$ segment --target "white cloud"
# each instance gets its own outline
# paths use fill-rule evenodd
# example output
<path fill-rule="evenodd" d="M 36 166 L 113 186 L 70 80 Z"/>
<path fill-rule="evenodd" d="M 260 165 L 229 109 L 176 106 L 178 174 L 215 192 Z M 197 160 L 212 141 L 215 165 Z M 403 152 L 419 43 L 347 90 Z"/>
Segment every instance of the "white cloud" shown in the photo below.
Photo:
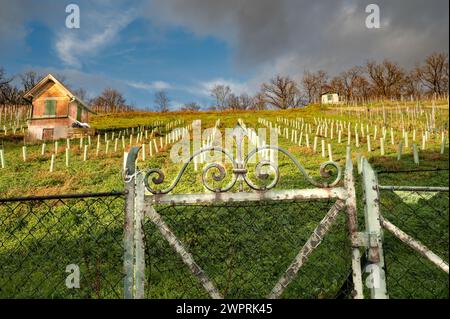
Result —
<path fill-rule="evenodd" d="M 78 69 L 72 68 L 64 68 L 64 69 L 49 67 L 29 66 L 25 66 L 23 70 L 33 70 L 42 75 L 46 75 L 50 73 L 60 80 L 62 75 L 65 83 L 69 85 L 71 89 L 75 89 L 82 88 L 86 90 L 89 99 L 98 95 L 107 87 L 112 87 L 117 89 L 120 91 L 125 91 L 126 85 L 120 80 L 113 79 L 105 75 L 96 73 L 96 74 L 84 72 Z"/>
<path fill-rule="evenodd" d="M 173 110 L 177 110 L 181 109 L 184 105 L 184 103 L 177 100 L 174 100 L 170 102 L 170 109 Z"/>
<path fill-rule="evenodd" d="M 198 86 L 190 88 L 188 91 L 192 93 L 200 94 L 206 96 L 211 96 L 211 91 L 214 86 L 219 85 L 229 86 L 231 90 L 234 94 L 239 95 L 243 93 L 247 93 L 249 94 L 254 92 L 253 88 L 249 86 L 249 84 L 245 82 L 240 82 L 232 80 L 220 78 L 217 78 L 212 80 L 200 82 Z"/>
<path fill-rule="evenodd" d="M 101 13 L 91 12 L 90 14 L 82 15 L 81 25 L 81 29 L 65 29 L 58 34 L 55 46 L 59 58 L 68 65 L 74 67 L 81 67 L 81 58 L 92 56 L 108 45 L 114 42 L 119 32 L 125 28 L 136 16 L 132 10 L 124 13 L 111 14 L 104 17 Z"/>
<path fill-rule="evenodd" d="M 22 70 L 34 70 L 39 74 L 46 75 L 50 73 L 54 75 L 58 79 L 61 75 L 67 84 L 73 89 L 84 88 L 87 92 L 89 98 L 97 96 L 107 87 L 111 87 L 117 89 L 126 95 L 127 99 L 131 97 L 127 95 L 129 87 L 138 89 L 149 90 L 147 91 L 161 90 L 173 88 L 171 84 L 163 81 L 143 82 L 126 81 L 121 79 L 112 78 L 103 74 L 85 72 L 79 69 L 73 68 L 67 68 L 61 69 L 49 67 L 25 66 Z M 181 101 L 176 104 L 182 105 Z"/>
<path fill-rule="evenodd" d="M 127 85 L 134 88 L 139 89 L 147 90 L 151 91 L 156 90 L 164 90 L 172 88 L 172 87 L 169 83 L 162 81 L 156 81 L 148 83 L 147 82 L 143 82 L 127 81 Z"/>

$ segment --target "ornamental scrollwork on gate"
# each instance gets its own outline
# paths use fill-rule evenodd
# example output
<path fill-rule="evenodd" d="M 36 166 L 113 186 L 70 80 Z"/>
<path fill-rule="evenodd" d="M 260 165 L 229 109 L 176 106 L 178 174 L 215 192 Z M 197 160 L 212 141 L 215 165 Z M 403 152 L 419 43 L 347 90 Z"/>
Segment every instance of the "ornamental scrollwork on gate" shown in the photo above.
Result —
<path fill-rule="evenodd" d="M 264 159 L 258 162 L 254 168 L 256 178 L 261 181 L 267 181 L 271 175 L 263 171 L 263 168 L 268 167 L 273 171 L 274 175 L 269 183 L 263 186 L 259 186 L 249 178 L 249 164 L 254 156 L 264 151 L 270 150 L 281 153 L 287 156 L 296 167 L 301 175 L 312 185 L 319 188 L 330 188 L 336 186 L 341 179 L 342 172 L 340 167 L 335 161 L 327 161 L 320 166 L 320 175 L 325 178 L 330 177 L 333 170 L 337 172 L 334 180 L 330 182 L 319 182 L 309 175 L 297 159 L 289 152 L 282 147 L 271 145 L 267 145 L 253 149 L 244 158 L 242 150 L 243 140 L 246 135 L 246 128 L 240 123 L 235 129 L 234 139 L 236 144 L 237 154 L 236 158 L 227 150 L 221 147 L 206 147 L 196 152 L 185 161 L 181 169 L 171 184 L 171 185 L 164 189 L 156 189 L 151 185 L 159 185 L 163 183 L 165 179 L 164 173 L 158 168 L 149 169 L 144 176 L 144 183 L 147 190 L 153 194 L 168 194 L 176 187 L 190 163 L 198 156 L 204 153 L 211 152 L 221 153 L 231 162 L 231 179 L 229 183 L 224 186 L 217 187 L 213 187 L 208 180 L 208 174 L 210 171 L 212 179 L 216 182 L 222 182 L 228 174 L 224 164 L 216 162 L 207 164 L 203 169 L 202 174 L 202 183 L 209 191 L 221 193 L 230 191 L 238 182 L 241 192 L 244 184 L 256 191 L 266 191 L 275 187 L 280 179 L 279 169 L 277 164 L 269 160 Z"/>

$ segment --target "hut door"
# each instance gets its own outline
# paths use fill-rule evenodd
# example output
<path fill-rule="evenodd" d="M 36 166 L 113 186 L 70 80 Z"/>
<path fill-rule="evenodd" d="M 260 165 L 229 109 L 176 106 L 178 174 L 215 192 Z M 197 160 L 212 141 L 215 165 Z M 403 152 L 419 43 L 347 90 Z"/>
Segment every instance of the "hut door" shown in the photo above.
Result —
<path fill-rule="evenodd" d="M 43 140 L 53 140 L 53 136 L 54 130 L 53 128 L 46 128 L 48 129 L 43 129 L 43 137 L 42 135 Z"/>

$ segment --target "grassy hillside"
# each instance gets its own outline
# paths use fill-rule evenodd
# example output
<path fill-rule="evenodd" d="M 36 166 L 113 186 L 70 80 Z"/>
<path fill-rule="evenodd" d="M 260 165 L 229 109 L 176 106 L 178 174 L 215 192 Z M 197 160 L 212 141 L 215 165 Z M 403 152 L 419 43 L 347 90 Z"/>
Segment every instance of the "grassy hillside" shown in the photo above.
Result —
<path fill-rule="evenodd" d="M 263 118 L 276 123 L 277 118 L 282 117 L 290 120 L 302 117 L 306 122 L 314 124 L 314 118 L 324 118 L 348 121 L 354 123 L 360 122 L 353 114 L 348 115 L 316 106 L 304 109 L 280 111 L 262 111 L 170 113 L 165 114 L 149 113 L 136 113 L 101 115 L 92 118 L 92 126 L 97 128 L 101 136 L 98 157 L 96 153 L 96 137 L 93 137 L 88 153 L 88 160 L 83 162 L 83 149 L 79 149 L 79 139 L 72 140 L 70 144 L 70 167 L 66 167 L 65 162 L 66 140 L 59 141 L 58 149 L 53 173 L 49 172 L 51 154 L 54 154 L 54 144 L 48 142 L 44 156 L 41 156 L 42 147 L 41 143 L 27 144 L 27 162 L 22 161 L 22 152 L 23 140 L 20 134 L 13 136 L 0 136 L 5 156 L 5 169 L 1 169 L 0 192 L 3 196 L 55 194 L 59 193 L 109 191 L 123 189 L 121 172 L 124 151 L 128 151 L 130 147 L 128 136 L 124 150 L 119 140 L 117 151 L 114 152 L 114 141 L 109 141 L 109 149 L 107 155 L 104 135 L 106 131 L 110 140 L 112 131 L 118 131 L 128 128 L 150 125 L 156 121 L 168 122 L 182 118 L 187 125 L 196 119 L 201 119 L 203 129 L 212 127 L 217 119 L 220 119 L 220 129 L 223 135 L 225 128 L 234 128 L 239 117 L 250 127 L 257 129 L 264 126 L 257 122 L 258 118 Z M 402 161 L 396 161 L 397 143 L 402 139 L 400 125 L 394 121 L 393 125 L 396 136 L 395 145 L 390 145 L 389 140 L 385 142 L 385 156 L 380 157 L 379 141 L 371 140 L 373 151 L 368 154 L 364 137 L 360 136 L 360 147 L 355 146 L 354 135 L 351 141 L 353 158 L 362 155 L 368 157 L 380 170 L 387 169 L 391 170 L 408 169 L 416 167 L 412 160 L 412 150 L 404 148 Z M 283 137 L 279 137 L 279 145 L 292 152 L 307 169 L 317 173 L 320 164 L 328 159 L 328 154 L 324 159 L 321 154 L 320 136 L 317 153 L 311 152 L 315 128 L 310 138 L 310 148 L 305 147 L 305 136 L 301 147 Z M 444 155 L 440 155 L 440 136 L 437 136 L 427 143 L 427 151 L 420 152 L 421 162 L 419 168 L 448 167 L 447 148 Z M 170 162 L 167 155 L 170 148 L 164 150 L 151 157 L 147 155 L 145 164 L 139 160 L 139 165 L 146 167 L 159 167 L 169 172 L 168 180 L 176 173 L 180 166 Z M 344 162 L 347 137 L 347 132 L 342 132 L 342 142 L 337 144 L 337 132 L 335 131 L 333 140 L 324 137 L 326 143 L 331 142 L 333 151 L 333 159 L 343 166 Z M 438 121 L 438 126 L 445 125 L 448 110 L 441 111 Z M 418 128 L 416 142 L 420 149 L 420 132 Z M 295 175 L 289 173 L 287 178 L 295 179 Z M 409 132 L 410 146 L 412 143 L 412 132 Z M 142 142 L 137 144 L 134 138 L 133 145 L 141 146 Z M 363 114 L 362 123 L 366 122 Z M 380 133 L 381 124 L 377 128 Z M 85 138 L 83 144 L 88 143 Z M 143 142 L 148 143 L 150 138 Z"/>
<path fill-rule="evenodd" d="M 406 105 L 400 112 L 395 105 L 385 105 L 385 115 L 382 107 L 358 108 L 326 108 L 318 105 L 302 109 L 279 111 L 257 111 L 170 113 L 134 113 L 94 116 L 91 123 L 98 131 L 100 142 L 97 155 L 97 137 L 93 137 L 88 148 L 88 159 L 83 161 L 84 146 L 89 141 L 70 140 L 70 166 L 66 167 L 65 156 L 67 141 L 59 141 L 53 173 L 49 171 L 51 155 L 55 153 L 55 145 L 49 142 L 42 157 L 42 143 L 26 144 L 27 160 L 23 161 L 23 140 L 21 134 L 0 136 L 5 156 L 5 168 L 0 170 L 0 197 L 112 191 L 123 190 L 122 166 L 124 153 L 132 146 L 146 145 L 146 160 L 140 155 L 137 165 L 141 169 L 160 168 L 166 176 L 165 182 L 157 188 L 168 188 L 183 164 L 171 162 L 169 155 L 173 143 L 159 147 L 170 131 L 166 125 L 182 118 L 178 127 L 185 127 L 199 118 L 203 130 L 213 127 L 220 118 L 218 129 L 223 135 L 226 128 L 234 128 L 239 118 L 249 127 L 256 129 L 267 127 L 264 123 L 280 126 L 279 145 L 293 154 L 313 178 L 320 180 L 319 166 L 329 160 L 328 148 L 322 156 L 321 142 L 331 145 L 333 160 L 344 168 L 348 131 L 343 129 L 340 144 L 336 127 L 340 122 L 351 123 L 351 145 L 357 181 L 359 225 L 364 225 L 360 177 L 356 172 L 356 159 L 365 155 L 379 175 L 380 183 L 387 185 L 413 185 L 448 186 L 448 109 L 423 105 L 421 109 L 414 110 L 415 105 Z M 121 296 L 121 229 L 123 221 L 123 201 L 117 198 L 110 204 L 106 199 L 62 204 L 58 202 L 50 209 L 41 202 L 34 206 L 34 214 L 29 214 L 29 206 L 0 205 L 1 220 L 0 279 L 0 296 L 88 297 L 97 298 Z M 313 203 L 290 202 L 278 205 L 259 203 L 216 207 L 197 205 L 186 207 L 160 206 L 158 210 L 180 239 L 188 246 L 194 257 L 226 297 L 264 297 L 332 204 L 325 201 Z M 334 298 L 345 283 L 350 270 L 349 245 L 344 216 L 342 214 L 329 235 L 282 297 L 287 298 Z M 406 205 L 398 193 L 383 196 L 382 213 L 436 251 L 448 262 L 448 193 L 432 198 L 420 198 Z M 448 277 L 393 238 L 386 234 L 386 257 L 389 291 L 392 297 L 409 298 L 421 297 L 448 298 Z M 179 259 L 170 249 L 154 227 L 148 222 L 145 226 L 147 250 L 147 298 L 205 297 L 204 293 Z M 283 189 L 312 187 L 288 158 L 280 154 L 278 163 L 281 178 L 276 188 Z M 203 164 L 196 171 L 191 163 L 173 193 L 206 192 L 201 180 Z M 68 292 L 61 283 L 63 276 L 58 268 L 75 261 L 81 265 L 83 289 Z M 312 129 L 307 147 L 304 134 L 301 145 L 292 139 L 292 128 L 300 132 L 300 122 Z M 408 133 L 408 149 L 404 144 L 401 160 L 397 159 L 398 142 L 404 142 L 403 129 Z M 429 127 L 432 115 L 434 130 L 430 131 L 425 150 L 421 150 L 422 135 Z M 412 143 L 418 144 L 420 165 L 413 163 Z M 385 154 L 381 155 L 380 137 L 383 125 L 387 131 L 384 143 Z M 159 150 L 149 155 L 149 144 L 157 142 Z M 254 163 L 249 166 L 249 177 L 255 182 Z M 317 151 L 313 151 L 313 140 L 317 129 L 318 135 Z M 115 151 L 115 137 L 124 135 L 125 149 L 119 137 Z M 360 135 L 358 148 L 355 139 L 355 124 Z M 225 162 L 228 173 L 224 183 L 230 179 L 230 163 Z M 372 136 L 370 153 L 368 149 L 367 131 Z M 136 141 L 138 129 L 142 129 L 142 140 Z M 327 131 L 317 128 L 327 120 Z M 390 128 L 395 135 L 394 145 L 390 139 Z M 442 131 L 446 138 L 442 155 Z M 17 290 L 17 281 L 23 282 L 23 289 Z M 336 126 L 331 138 L 331 120 Z M 50 271 L 39 272 L 38 264 Z M 289 129 L 289 136 L 285 136 L 285 128 Z M 33 274 L 30 279 L 24 272 Z M 378 137 L 374 140 L 376 126 Z M 413 130 L 417 138 L 413 142 Z"/>

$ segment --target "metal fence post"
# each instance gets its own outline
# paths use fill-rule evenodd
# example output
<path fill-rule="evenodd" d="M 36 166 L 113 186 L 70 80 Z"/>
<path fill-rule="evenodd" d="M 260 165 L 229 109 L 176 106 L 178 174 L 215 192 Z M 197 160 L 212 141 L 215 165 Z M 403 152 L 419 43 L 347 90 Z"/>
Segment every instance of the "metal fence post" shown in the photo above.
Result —
<path fill-rule="evenodd" d="M 347 146 L 346 162 L 344 182 L 345 188 L 347 192 L 346 206 L 347 218 L 347 222 L 351 239 L 352 251 L 352 274 L 354 290 L 352 295 L 354 299 L 364 299 L 363 290 L 361 268 L 361 256 L 359 248 L 357 214 L 356 197 L 353 174 L 353 165 L 351 155 L 351 150 L 350 146 Z"/>
<path fill-rule="evenodd" d="M 363 184 L 365 213 L 366 239 L 368 254 L 367 258 L 370 264 L 375 266 L 369 269 L 372 281 L 368 283 L 369 288 L 371 292 L 371 298 L 376 299 L 387 299 L 388 297 L 386 289 L 384 257 L 382 244 L 383 242 L 383 235 L 380 214 L 378 186 L 378 182 L 374 171 L 366 159 L 364 157 L 362 165 Z"/>
<path fill-rule="evenodd" d="M 139 172 L 136 175 L 136 186 L 135 209 L 134 214 L 135 221 L 134 228 L 135 256 L 134 273 L 135 299 L 140 299 L 144 298 L 145 269 L 145 253 L 144 248 L 143 235 L 144 207 L 144 200 L 145 190 L 143 178 L 143 174 Z"/>
<path fill-rule="evenodd" d="M 134 299 L 134 228 L 135 220 L 134 222 L 135 198 L 135 174 L 136 168 L 135 164 L 139 150 L 139 147 L 133 147 L 130 151 L 127 158 L 124 177 L 126 197 L 125 208 L 124 237 L 123 236 L 124 258 L 124 299 Z"/>

